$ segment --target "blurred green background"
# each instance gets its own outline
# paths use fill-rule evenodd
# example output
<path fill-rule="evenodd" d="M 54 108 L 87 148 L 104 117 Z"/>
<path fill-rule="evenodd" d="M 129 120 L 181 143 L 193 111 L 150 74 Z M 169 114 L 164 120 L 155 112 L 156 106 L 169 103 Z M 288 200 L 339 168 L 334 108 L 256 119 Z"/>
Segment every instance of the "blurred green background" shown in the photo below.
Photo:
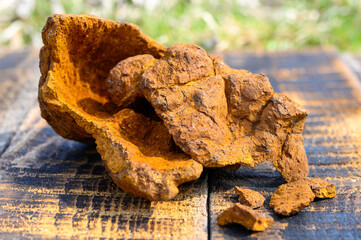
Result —
<path fill-rule="evenodd" d="M 265 50 L 279 50 L 308 48 L 317 46 L 326 47 L 335 47 L 341 50 L 356 53 L 361 53 L 361 5 L 359 0 L 320 0 L 312 1 L 272 0 L 228 0 L 220 1 L 190 0 L 181 1 L 171 0 L 111 0 L 107 1 L 95 0 L 0 0 L 0 48 L 20 48 L 28 46 L 41 47 L 41 30 L 48 16 L 54 13 L 71 13 L 78 14 L 82 13 L 93 14 L 105 18 L 121 21 L 128 21 L 139 25 L 141 30 L 166 46 L 179 42 L 186 42 L 195 43 L 211 51 L 252 50 L 260 51 Z"/>

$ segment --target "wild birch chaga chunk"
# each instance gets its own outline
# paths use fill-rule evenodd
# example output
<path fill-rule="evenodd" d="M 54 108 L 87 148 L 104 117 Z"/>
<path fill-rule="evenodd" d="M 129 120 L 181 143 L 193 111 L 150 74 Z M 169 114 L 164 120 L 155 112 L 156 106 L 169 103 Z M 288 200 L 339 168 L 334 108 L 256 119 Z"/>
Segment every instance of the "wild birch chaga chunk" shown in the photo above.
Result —
<path fill-rule="evenodd" d="M 335 185 L 324 180 L 319 178 L 314 178 L 308 177 L 304 180 L 308 183 L 316 197 L 317 198 L 332 198 L 336 196 L 336 192 Z"/>
<path fill-rule="evenodd" d="M 193 44 L 177 44 L 168 48 L 164 56 L 151 67 L 147 69 L 143 75 L 143 82 L 144 94 L 147 100 L 151 102 L 158 115 L 164 122 L 175 141 L 180 148 L 202 164 L 207 167 L 217 167 L 235 164 L 240 160 L 236 159 L 228 159 L 227 155 L 241 155 L 241 146 L 236 146 L 232 148 L 225 149 L 232 141 L 232 135 L 227 126 L 227 100 L 225 94 L 225 83 L 221 76 L 215 76 L 212 61 L 203 49 Z"/>
<path fill-rule="evenodd" d="M 228 67 L 220 58 L 213 56 L 208 56 L 204 50 L 194 44 L 175 44 L 167 49 L 162 58 L 144 72 L 142 76 L 142 86 L 144 95 L 154 108 L 157 114 L 164 122 L 177 145 L 205 167 L 223 167 L 230 166 L 234 168 L 241 165 L 253 167 L 262 162 L 268 160 L 272 161 L 286 181 L 297 179 L 308 175 L 307 157 L 304 153 L 301 134 L 307 113 L 304 108 L 283 95 L 274 93 L 271 85 L 267 77 L 261 74 L 253 74 L 244 70 L 235 70 Z M 289 153 L 293 150 L 298 150 L 295 153 Z"/>
<path fill-rule="evenodd" d="M 315 197 L 315 195 L 311 189 L 311 188 L 307 182 L 303 180 L 297 180 L 299 181 L 290 182 L 279 186 L 271 197 L 269 205 L 278 214 L 286 216 L 294 214 L 300 211 L 309 205 L 309 203 L 313 201 Z"/>
<path fill-rule="evenodd" d="M 250 189 L 244 188 L 240 186 L 235 186 L 234 188 L 236 193 L 239 195 L 238 201 L 242 204 L 253 208 L 258 208 L 262 206 L 265 200 L 264 196 L 263 196 L 258 192 Z"/>
<path fill-rule="evenodd" d="M 58 134 L 66 138 L 83 142 L 96 142 L 98 151 L 102 157 L 104 165 L 113 179 L 124 191 L 153 200 L 167 200 L 176 196 L 179 184 L 199 178 L 202 171 L 202 165 L 193 160 L 186 154 L 176 148 L 171 136 L 164 124 L 156 115 L 149 103 L 144 98 L 128 108 L 120 108 L 112 101 L 105 83 L 111 69 L 115 67 L 117 63 L 132 56 L 150 54 L 143 58 L 140 65 L 149 60 L 163 56 L 165 48 L 141 32 L 137 26 L 129 23 L 122 23 L 98 18 L 94 16 L 64 14 L 49 17 L 43 31 L 43 40 L 44 46 L 40 53 L 40 61 L 41 77 L 39 83 L 39 102 L 42 115 Z M 126 91 L 139 88 L 128 83 Z M 136 77 L 138 69 L 128 71 Z M 123 97 L 127 99 L 132 99 L 132 95 Z"/>
<path fill-rule="evenodd" d="M 308 173 L 307 159 L 303 146 L 302 131 L 307 114 L 304 108 L 283 95 L 274 93 L 268 78 L 262 74 L 253 74 L 245 70 L 232 69 L 216 56 L 209 55 L 201 48 L 192 44 L 176 44 L 167 49 L 140 31 L 138 27 L 129 23 L 121 23 L 86 15 L 62 14 L 49 17 L 42 33 L 44 46 L 40 53 L 40 66 L 41 74 L 38 99 L 42 115 L 58 134 L 66 138 L 86 143 L 95 143 L 107 170 L 116 183 L 125 191 L 154 200 L 164 200 L 173 198 L 178 192 L 178 184 L 199 178 L 203 167 L 226 167 L 234 169 L 241 165 L 252 167 L 266 160 L 272 161 L 286 181 L 292 181 L 306 177 Z"/>
<path fill-rule="evenodd" d="M 264 215 L 254 210 L 250 207 L 239 204 L 241 203 L 236 203 L 231 207 L 227 209 L 218 216 L 218 225 L 223 226 L 232 223 L 236 223 L 243 226 L 249 230 L 256 231 L 262 231 L 269 227 L 274 222 L 273 218 Z"/>
<path fill-rule="evenodd" d="M 120 61 L 132 56 L 143 54 L 149 54 L 157 58 L 162 56 L 166 48 L 138 30 L 138 26 L 126 22 L 122 23 L 104 19 L 89 15 L 58 14 L 50 16 L 47 21 L 42 31 L 42 37 L 44 45 L 40 53 L 40 63 L 41 77 L 39 83 L 39 102 L 42 115 L 59 135 L 69 139 L 85 142 L 94 141 L 92 136 L 82 123 L 89 116 L 85 116 L 80 120 L 74 118 L 73 114 L 80 115 L 79 109 L 84 109 L 84 113 L 94 107 L 110 113 L 117 111 L 109 96 L 105 81 L 111 69 Z"/>
<path fill-rule="evenodd" d="M 288 182 L 293 181 L 307 177 L 309 170 L 307 158 L 303 144 L 303 138 L 302 133 L 307 114 L 305 109 L 300 105 L 292 101 L 286 96 L 279 94 L 274 94 L 272 101 L 265 109 L 261 117 L 260 123 L 257 127 L 256 131 L 260 131 L 268 137 L 265 140 L 269 143 L 263 142 L 263 144 L 277 145 L 273 141 L 278 141 L 282 142 L 282 149 L 278 149 L 282 152 L 278 158 L 276 154 L 272 155 L 264 155 L 263 152 L 259 153 L 272 160 L 274 165 L 281 174 L 284 179 Z M 268 134 L 269 130 L 276 138 Z"/>

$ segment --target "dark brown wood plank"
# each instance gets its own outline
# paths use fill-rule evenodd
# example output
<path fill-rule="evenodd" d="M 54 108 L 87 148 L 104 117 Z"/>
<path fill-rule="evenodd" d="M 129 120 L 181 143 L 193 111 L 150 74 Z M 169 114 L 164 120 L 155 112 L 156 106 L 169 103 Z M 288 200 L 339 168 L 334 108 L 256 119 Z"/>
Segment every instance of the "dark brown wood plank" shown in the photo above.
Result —
<path fill-rule="evenodd" d="M 197 181 L 184 184 L 180 187 L 180 193 L 173 201 L 153 202 L 125 193 L 115 185 L 105 171 L 100 158 L 94 147 L 63 139 L 55 133 L 39 115 L 39 108 L 35 106 L 13 138 L 9 147 L 0 160 L 0 237 L 17 238 L 89 238 L 152 239 L 156 238 L 169 239 L 207 239 L 207 178 L 205 174 Z"/>
<path fill-rule="evenodd" d="M 125 193 L 115 185 L 105 171 L 100 158 L 94 147 L 63 139 L 54 132 L 40 116 L 37 101 L 38 66 L 37 51 L 5 52 L 0 57 L 0 73 L 4 76 L 0 81 L 0 101 L 1 105 L 0 116 L 0 151 L 3 155 L 0 160 L 0 238 L 81 238 L 86 237 L 151 239 L 156 238 L 173 238 L 186 239 L 190 238 L 207 239 L 207 212 L 206 208 L 207 194 L 207 178 L 205 174 L 196 182 L 185 184 L 180 188 L 181 192 L 174 201 L 162 202 L 152 202 Z"/>
<path fill-rule="evenodd" d="M 4 146 L 8 146 L 0 161 L 0 238 L 76 238 L 101 237 L 150 239 L 154 238 L 173 239 L 206 239 L 208 229 L 213 238 L 234 238 L 242 236 L 246 238 L 283 238 L 287 239 L 302 238 L 308 239 L 325 238 L 356 239 L 360 234 L 360 147 L 361 143 L 359 127 L 360 95 L 357 85 L 339 61 L 336 52 L 316 52 L 297 53 L 226 55 L 226 60 L 234 67 L 241 67 L 268 74 L 277 91 L 282 91 L 306 106 L 311 111 L 305 130 L 305 144 L 311 166 L 311 175 L 328 179 L 336 184 L 339 193 L 335 199 L 315 202 L 301 213 L 289 218 L 276 217 L 267 206 L 261 209 L 275 217 L 276 223 L 264 233 L 251 233 L 238 226 L 219 228 L 215 221 L 219 212 L 236 200 L 232 191 L 233 186 L 241 184 L 263 192 L 269 202 L 270 195 L 283 181 L 270 164 L 265 164 L 254 169 L 243 168 L 236 172 L 221 170 L 215 170 L 203 175 L 199 181 L 183 185 L 179 196 L 173 201 L 155 203 L 126 194 L 114 185 L 105 172 L 95 148 L 61 138 L 40 118 L 36 102 L 37 77 L 31 80 L 33 85 L 19 84 L 19 86 L 31 86 L 32 92 L 18 86 L 19 93 L 12 95 L 10 90 L 5 91 L 11 100 L 5 107 L 3 121 L 0 125 L 8 124 L 11 133 Z M 207 180 L 211 185 L 210 190 L 209 205 L 211 226 L 207 229 L 207 199 L 208 189 Z M 27 115 L 26 113 L 30 106 L 35 106 Z M 21 76 L 16 77 L 11 81 L 18 81 Z M 38 71 L 33 66 L 32 71 Z"/>
<path fill-rule="evenodd" d="M 305 146 L 310 166 L 310 176 L 324 178 L 336 185 L 338 195 L 333 199 L 321 200 L 314 202 L 300 213 L 290 217 L 277 216 L 268 206 L 270 196 L 279 185 L 285 182 L 270 163 L 265 163 L 253 169 L 242 168 L 235 172 L 224 170 L 213 171 L 209 174 L 210 196 L 209 202 L 211 239 L 234 239 L 242 237 L 246 239 L 361 239 L 361 94 L 359 83 L 341 61 L 337 53 L 333 51 L 310 51 L 300 52 L 264 54 L 225 54 L 226 61 L 235 68 L 242 68 L 257 72 L 265 73 L 270 79 L 276 91 L 282 92 L 303 105 L 308 109 L 309 113 L 304 132 Z M 234 225 L 223 227 L 217 225 L 217 215 L 238 200 L 233 190 L 234 185 L 242 185 L 261 192 L 267 199 L 260 211 L 270 214 L 275 219 L 275 223 L 264 232 L 256 233 L 248 231 L 238 225 Z"/>

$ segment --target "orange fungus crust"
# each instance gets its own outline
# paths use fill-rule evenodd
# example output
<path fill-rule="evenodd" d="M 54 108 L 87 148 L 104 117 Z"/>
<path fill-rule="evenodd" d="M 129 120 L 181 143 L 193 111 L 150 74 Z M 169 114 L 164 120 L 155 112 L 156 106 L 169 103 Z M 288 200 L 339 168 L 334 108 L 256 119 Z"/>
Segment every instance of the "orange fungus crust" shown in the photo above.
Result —
<path fill-rule="evenodd" d="M 204 167 L 213 168 L 225 167 L 235 169 L 242 165 L 252 167 L 264 161 L 271 161 L 287 182 L 298 181 L 307 177 L 309 170 L 303 143 L 302 133 L 307 113 L 305 109 L 284 95 L 275 93 L 267 77 L 262 74 L 254 74 L 244 70 L 231 69 L 221 58 L 208 54 L 199 45 L 179 43 L 166 48 L 142 32 L 133 24 L 108 20 L 89 15 L 60 14 L 49 17 L 42 31 L 43 47 L 40 52 L 40 76 L 38 98 L 42 115 L 57 133 L 65 138 L 86 143 L 95 143 L 107 170 L 115 183 L 127 192 L 153 200 L 167 200 L 177 196 L 179 184 L 199 178 Z M 308 189 L 319 197 L 332 197 L 334 186 L 309 180 Z M 255 208 L 263 205 L 263 197 L 247 190 L 239 189 L 241 202 Z M 245 227 L 253 230 L 262 229 L 252 224 Z M 267 227 L 271 220 L 261 220 L 262 226 Z M 233 210 L 250 212 L 237 205 Z M 291 207 L 287 214 L 299 207 Z"/>

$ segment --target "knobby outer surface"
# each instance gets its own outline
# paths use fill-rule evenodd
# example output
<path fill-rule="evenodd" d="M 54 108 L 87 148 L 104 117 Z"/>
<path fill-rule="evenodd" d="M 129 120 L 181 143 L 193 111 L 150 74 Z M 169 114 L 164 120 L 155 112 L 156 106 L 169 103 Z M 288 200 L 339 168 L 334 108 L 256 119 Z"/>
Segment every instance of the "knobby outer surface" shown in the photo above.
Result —
<path fill-rule="evenodd" d="M 156 60 L 153 56 L 148 54 L 131 57 L 119 62 L 111 71 L 106 81 L 108 91 L 111 98 L 115 104 L 121 107 L 123 106 L 126 107 L 133 103 L 138 98 L 144 97 L 140 89 L 141 85 L 141 76 L 145 70 L 154 64 Z"/>
<path fill-rule="evenodd" d="M 123 190 L 153 200 L 164 200 L 173 198 L 178 192 L 177 186 L 184 182 L 197 179 L 202 171 L 202 166 L 183 153 L 174 148 L 172 140 L 163 123 L 154 119 L 155 115 L 148 111 L 147 103 L 143 101 L 128 108 L 119 108 L 112 101 L 108 93 L 105 81 L 111 69 L 120 61 L 139 54 L 148 54 L 156 58 L 163 56 L 165 48 L 143 33 L 135 25 L 102 19 L 94 16 L 63 14 L 49 17 L 42 33 L 44 46 L 40 53 L 40 66 L 41 74 L 38 98 L 42 115 L 58 134 L 66 138 L 83 142 L 96 142 L 98 150 L 102 157 L 104 164 L 115 181 Z"/>
<path fill-rule="evenodd" d="M 177 145 L 205 167 L 222 167 L 229 166 L 235 169 L 241 165 L 253 167 L 266 160 L 271 160 L 286 181 L 292 181 L 306 177 L 309 171 L 306 155 L 303 146 L 302 132 L 307 113 L 304 108 L 284 95 L 274 93 L 271 85 L 267 77 L 261 74 L 253 74 L 244 70 L 235 70 L 230 68 L 219 58 L 215 56 L 210 56 L 201 48 L 192 44 L 175 44 L 167 49 L 163 56 L 150 67 L 144 71 L 141 80 L 144 95 L 154 108 L 157 114 L 164 122 Z"/>
<path fill-rule="evenodd" d="M 206 167 L 236 167 L 242 165 L 253 167 L 264 160 L 271 160 L 286 181 L 293 181 L 307 176 L 308 172 L 307 158 L 303 146 L 302 130 L 307 113 L 301 106 L 282 95 L 274 93 L 267 77 L 261 74 L 253 74 L 243 70 L 232 70 L 221 59 L 214 56 L 208 56 L 204 50 L 194 44 L 176 44 L 167 49 L 139 31 L 137 26 L 127 23 L 120 23 L 85 15 L 55 15 L 49 18 L 43 30 L 43 46 L 40 56 L 40 66 L 42 75 L 39 82 L 39 101 L 42 115 L 54 129 L 63 137 L 84 142 L 95 142 L 107 169 L 114 180 L 123 190 L 153 200 L 170 199 L 178 193 L 177 185 L 198 178 L 202 171 L 202 165 Z M 143 94 L 154 107 L 158 117 L 143 98 Z M 172 136 L 176 144 L 186 153 L 181 151 L 173 144 Z M 197 161 L 192 160 L 187 154 Z"/>

